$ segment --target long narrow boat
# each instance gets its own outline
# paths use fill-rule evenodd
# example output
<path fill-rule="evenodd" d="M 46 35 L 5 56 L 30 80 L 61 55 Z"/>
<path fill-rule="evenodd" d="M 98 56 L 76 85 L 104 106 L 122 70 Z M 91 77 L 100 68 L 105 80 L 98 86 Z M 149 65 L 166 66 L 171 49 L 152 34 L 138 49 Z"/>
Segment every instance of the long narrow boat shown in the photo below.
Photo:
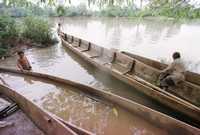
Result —
<path fill-rule="evenodd" d="M 159 75 L 160 70 L 153 67 L 148 63 L 141 59 L 119 52 L 101 47 L 85 40 L 66 34 L 61 38 L 63 46 L 69 49 L 81 57 L 87 62 L 100 69 L 110 74 L 120 80 L 126 83 L 135 88 L 139 91 L 154 99 L 163 104 L 173 109 L 186 115 L 194 120 L 198 123 L 200 123 L 200 107 L 199 109 L 200 88 L 198 80 L 200 80 L 198 75 L 194 73 L 188 73 L 186 82 L 182 83 L 181 88 L 173 88 L 177 90 L 170 91 L 166 91 L 161 89 L 155 85 L 157 79 Z M 156 64 L 160 66 L 162 65 Z"/>
<path fill-rule="evenodd" d="M 39 107 L 34 103 L 12 89 L 6 86 L 2 85 L 0 85 L 0 114 L 1 118 L 0 125 L 1 126 L 0 130 L 0 134 L 3 135 L 20 135 L 24 134 L 33 135 L 76 135 L 80 134 L 85 135 L 93 135 L 86 131 L 66 122 L 63 120 L 59 118 L 55 117 L 49 113 L 45 111 Z"/>
<path fill-rule="evenodd" d="M 200 75 L 196 73 L 188 71 L 185 73 L 186 77 L 186 81 L 178 86 L 174 88 L 173 89 L 172 87 L 170 92 L 172 92 L 178 96 L 199 107 L 200 105 Z M 152 72 L 152 74 L 159 74 L 159 72 L 167 67 L 167 65 L 154 60 L 149 59 L 138 55 L 132 54 L 128 52 L 121 52 L 126 55 L 137 60 L 147 65 L 147 68 L 152 68 L 151 72 Z M 148 76 L 149 79 L 145 78 L 145 76 L 143 75 L 137 75 L 140 76 L 146 80 L 153 83 L 153 81 L 155 82 L 154 78 L 151 77 L 151 73 L 149 74 L 149 73 L 145 75 Z M 145 74 L 145 71 L 143 71 L 143 74 Z M 156 77 L 155 80 L 157 77 L 156 75 Z"/>
<path fill-rule="evenodd" d="M 40 73 L 32 72 L 25 72 L 27 71 L 22 72 L 17 70 L 11 69 L 0 68 L 0 72 L 2 73 L 6 73 L 17 74 L 23 76 L 29 76 L 56 82 L 61 84 L 60 85 L 70 86 L 73 87 L 78 90 L 100 99 L 108 102 L 125 109 L 126 110 L 134 114 L 139 116 L 153 125 L 167 132 L 168 134 L 173 135 L 181 134 L 188 135 L 200 135 L 200 129 L 197 128 L 189 125 L 185 123 L 170 117 L 166 115 L 141 105 L 130 100 L 124 98 L 105 91 L 99 90 L 85 85 L 68 80 L 49 75 Z M 37 114 L 38 107 L 33 103 L 29 101 L 22 96 L 18 94 L 13 90 L 7 86 L 0 84 L 0 91 L 6 95 L 15 99 L 18 104 L 19 104 L 21 108 L 24 108 L 24 111 L 31 116 L 31 119 L 35 120 L 35 123 L 39 126 L 44 125 L 40 128 L 45 129 L 47 133 L 56 135 L 57 134 L 61 135 L 60 134 L 64 135 L 65 133 L 64 126 L 61 122 L 59 128 L 54 128 L 58 125 L 59 121 L 58 120 L 53 118 L 48 115 L 44 115 L 43 110 L 39 109 L 40 110 Z M 67 135 L 69 133 L 67 132 L 66 132 Z"/>

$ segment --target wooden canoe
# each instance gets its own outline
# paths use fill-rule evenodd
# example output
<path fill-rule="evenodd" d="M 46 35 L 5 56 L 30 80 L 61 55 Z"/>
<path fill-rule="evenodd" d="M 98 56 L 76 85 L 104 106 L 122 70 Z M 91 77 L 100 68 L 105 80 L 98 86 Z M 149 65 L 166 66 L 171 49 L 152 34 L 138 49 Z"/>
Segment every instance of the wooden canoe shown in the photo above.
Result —
<path fill-rule="evenodd" d="M 191 89 L 197 94 L 195 100 L 187 98 L 183 98 L 187 95 L 186 94 L 178 96 L 173 93 L 168 92 L 161 89 L 155 85 L 154 85 L 156 81 L 159 74 L 159 70 L 144 63 L 145 62 L 140 60 L 123 53 L 101 47 L 92 43 L 76 37 L 66 34 L 61 38 L 63 46 L 69 49 L 76 54 L 82 58 L 87 62 L 91 64 L 97 68 L 110 74 L 120 80 L 126 83 L 135 88 L 139 91 L 154 99 L 163 104 L 187 116 L 200 123 L 200 109 L 195 101 L 199 99 L 200 96 L 198 96 L 200 91 L 198 84 L 199 77 L 197 77 L 193 81 L 185 83 L 189 85 L 186 88 L 184 84 L 184 90 L 189 93 Z M 191 73 L 188 78 L 188 79 L 192 80 Z"/>
<path fill-rule="evenodd" d="M 186 74 L 186 81 L 182 83 L 178 86 L 176 88 L 172 88 L 169 92 L 173 92 L 176 96 L 178 96 L 199 107 L 200 107 L 200 76 L 199 74 L 187 71 Z M 167 67 L 167 65 L 154 60 L 153 60 L 137 55 L 126 52 L 122 52 L 122 53 L 135 59 L 147 65 L 147 69 L 149 65 L 149 67 L 152 68 L 152 73 L 157 74 L 159 74 L 160 71 Z M 150 79 L 145 79 L 144 75 L 140 75 L 141 77 L 142 78 L 148 81 L 153 83 L 154 79 L 148 74 L 148 78 Z"/>
<path fill-rule="evenodd" d="M 16 102 L 20 109 L 6 117 L 0 120 L 3 120 L 1 121 L 11 122 L 14 124 L 0 129 L 0 134 L 5 135 L 9 135 L 13 134 L 18 135 L 26 134 L 33 135 L 77 135 L 82 132 L 82 135 L 91 135 L 93 134 L 88 134 L 88 132 L 84 132 L 84 130 L 82 130 L 70 125 L 70 126 L 62 120 L 55 117 L 49 113 L 45 111 L 39 107 L 34 103 L 12 89 L 7 87 L 8 86 L 0 85 L 0 92 L 1 96 L 0 97 L 6 97 L 6 100 L 10 100 L 11 101 Z"/>
<path fill-rule="evenodd" d="M 139 116 L 157 127 L 161 128 L 166 131 L 171 135 L 183 134 L 186 135 L 199 135 L 200 133 L 200 129 L 197 128 L 180 121 L 161 113 L 153 110 L 144 106 L 139 104 L 132 101 L 108 92 L 93 88 L 79 83 L 64 79 L 49 75 L 40 73 L 32 72 L 25 72 L 27 71 L 22 72 L 17 70 L 11 69 L 0 68 L 0 72 L 5 73 L 16 73 L 16 74 L 24 76 L 24 75 L 29 76 L 36 77 L 42 79 L 50 80 L 63 85 L 66 85 L 74 87 L 85 93 L 89 94 L 91 96 L 95 96 L 96 98 L 100 98 L 101 100 L 106 101 L 110 103 L 120 107 L 134 114 Z M 23 97 L 16 93 L 14 91 L 7 87 L 1 84 L 0 86 L 0 90 L 7 95 L 15 99 L 19 98 L 18 104 L 21 104 L 21 108 L 25 108 L 25 106 L 30 106 L 34 105 L 31 110 L 25 109 L 25 111 L 27 111 L 31 115 L 36 113 L 35 105 L 32 103 L 28 101 Z M 33 118 L 39 117 L 41 119 L 49 120 L 49 116 L 44 118 L 41 116 L 37 115 L 33 115 Z M 44 128 L 50 124 L 47 121 L 46 126 L 44 124 L 43 128 Z M 57 130 L 53 132 L 59 133 L 64 130 L 59 131 Z M 60 121 L 52 119 L 51 123 L 55 121 L 58 122 Z M 49 127 L 47 131 L 50 132 L 51 128 Z M 39 121 L 35 121 L 40 125 L 41 124 Z"/>

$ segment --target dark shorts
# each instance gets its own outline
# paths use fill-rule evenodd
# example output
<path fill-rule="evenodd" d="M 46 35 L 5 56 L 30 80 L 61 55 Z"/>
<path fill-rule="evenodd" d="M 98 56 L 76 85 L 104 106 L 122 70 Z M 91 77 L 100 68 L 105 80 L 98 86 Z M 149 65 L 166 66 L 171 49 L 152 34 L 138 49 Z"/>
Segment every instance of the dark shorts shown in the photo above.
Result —
<path fill-rule="evenodd" d="M 33 68 L 31 67 L 23 67 L 23 70 L 27 70 L 29 71 Z"/>
<path fill-rule="evenodd" d="M 170 74 L 162 73 L 164 74 L 161 74 L 159 78 L 160 86 L 162 87 L 175 86 L 175 83 L 171 77 Z"/>
<path fill-rule="evenodd" d="M 169 86 L 175 86 L 175 83 L 172 78 L 168 77 L 167 77 L 162 81 L 166 81 L 164 82 Z"/>

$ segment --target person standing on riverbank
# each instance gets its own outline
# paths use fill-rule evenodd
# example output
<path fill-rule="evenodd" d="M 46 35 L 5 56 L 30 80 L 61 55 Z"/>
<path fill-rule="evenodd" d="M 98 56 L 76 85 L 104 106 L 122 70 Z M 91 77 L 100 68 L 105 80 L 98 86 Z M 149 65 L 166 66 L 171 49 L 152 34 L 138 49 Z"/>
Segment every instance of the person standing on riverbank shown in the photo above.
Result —
<path fill-rule="evenodd" d="M 16 54 L 18 54 L 19 58 L 17 62 L 17 67 L 21 70 L 26 70 L 30 71 L 32 68 L 29 61 L 25 55 L 23 51 L 20 51 Z"/>
<path fill-rule="evenodd" d="M 165 69 L 162 71 L 159 77 L 160 87 L 166 89 L 171 86 L 175 86 L 179 83 L 185 79 L 185 66 L 181 58 L 181 56 L 179 52 L 174 52 L 172 56 L 174 61 Z"/>

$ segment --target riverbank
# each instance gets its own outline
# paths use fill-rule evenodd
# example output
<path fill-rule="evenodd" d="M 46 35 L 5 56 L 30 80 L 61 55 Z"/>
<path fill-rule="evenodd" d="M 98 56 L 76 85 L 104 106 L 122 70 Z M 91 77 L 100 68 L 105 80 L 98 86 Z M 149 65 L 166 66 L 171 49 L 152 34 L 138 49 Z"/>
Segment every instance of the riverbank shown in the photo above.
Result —
<path fill-rule="evenodd" d="M 44 47 L 48 46 L 57 42 L 53 36 L 52 25 L 53 24 L 50 24 L 48 20 L 38 17 L 26 17 L 19 20 L 8 15 L 0 15 L 0 30 L 1 28 L 0 37 L 0 57 L 7 57 L 19 50 L 23 50 L 27 48 L 36 47 Z"/>

